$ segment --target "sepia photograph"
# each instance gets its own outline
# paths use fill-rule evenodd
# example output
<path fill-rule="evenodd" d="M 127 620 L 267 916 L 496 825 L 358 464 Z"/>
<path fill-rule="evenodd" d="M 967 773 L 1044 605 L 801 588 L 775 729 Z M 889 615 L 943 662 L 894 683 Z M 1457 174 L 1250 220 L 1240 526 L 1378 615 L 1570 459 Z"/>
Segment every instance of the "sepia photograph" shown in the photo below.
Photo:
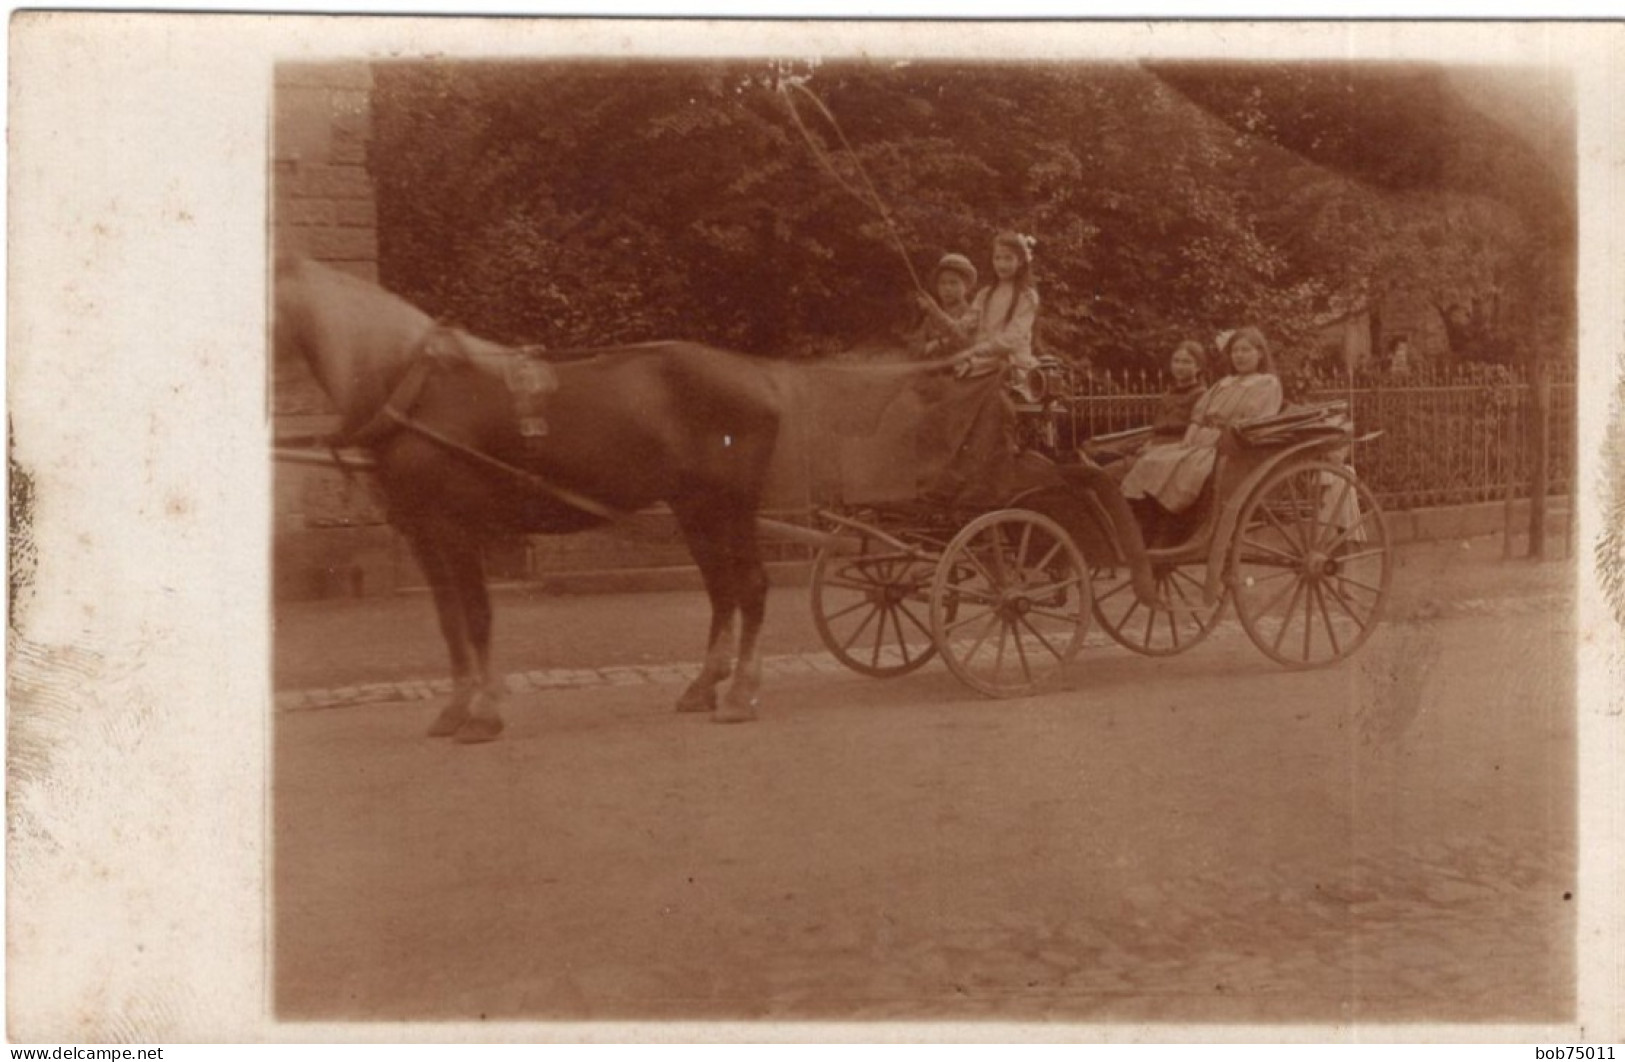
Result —
<path fill-rule="evenodd" d="M 1619 25 L 711 22 L 40 15 L 13 19 L 9 356 L 8 1030 L 13 1040 L 546 1039 L 757 1038 L 1535 1041 L 1618 1038 L 1618 663 L 1625 557 L 1620 535 L 1619 119 L 1605 105 L 1625 61 Z M 36 87 L 51 67 L 79 78 L 74 89 Z"/>

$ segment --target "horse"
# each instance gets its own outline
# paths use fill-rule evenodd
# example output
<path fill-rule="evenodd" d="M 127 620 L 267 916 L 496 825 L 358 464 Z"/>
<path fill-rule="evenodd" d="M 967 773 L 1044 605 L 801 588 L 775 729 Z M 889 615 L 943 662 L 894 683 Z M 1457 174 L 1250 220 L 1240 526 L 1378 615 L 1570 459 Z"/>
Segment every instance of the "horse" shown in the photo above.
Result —
<path fill-rule="evenodd" d="M 451 697 L 428 727 L 428 734 L 470 744 L 495 740 L 504 727 L 498 704 L 504 690 L 489 661 L 493 617 L 480 550 L 492 536 L 517 533 L 563 534 L 604 525 L 639 509 L 666 503 L 701 574 L 712 610 L 702 669 L 677 700 L 678 712 L 709 712 L 715 722 L 746 722 L 757 717 L 762 665 L 759 644 L 768 586 L 755 523 L 786 403 L 782 379 L 772 362 L 695 343 L 672 341 L 537 355 L 536 349 L 506 346 L 436 322 L 427 313 L 373 283 L 304 257 L 280 257 L 274 268 L 273 348 L 276 359 L 303 358 L 340 415 L 340 430 L 330 442 L 370 449 L 388 520 L 407 542 L 431 589 L 454 680 Z M 718 686 L 733 674 L 733 680 L 719 704 Z"/>

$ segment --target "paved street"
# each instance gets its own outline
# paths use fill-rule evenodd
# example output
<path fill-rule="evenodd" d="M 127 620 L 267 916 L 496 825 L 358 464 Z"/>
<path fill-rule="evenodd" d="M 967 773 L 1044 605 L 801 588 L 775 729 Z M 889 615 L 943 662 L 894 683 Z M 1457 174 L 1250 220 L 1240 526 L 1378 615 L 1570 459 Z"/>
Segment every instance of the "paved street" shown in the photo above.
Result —
<path fill-rule="evenodd" d="M 1572 639 L 1564 564 L 1500 563 L 1498 543 L 1410 547 L 1397 574 L 1393 617 L 1356 658 L 1329 670 L 1289 674 L 1266 662 L 1233 624 L 1182 658 L 1152 661 L 1111 646 L 1085 650 L 1062 692 L 1018 701 L 987 701 L 957 683 L 940 663 L 890 682 L 792 664 L 816 647 L 802 590 L 775 591 L 769 652 L 778 660 L 758 723 L 727 728 L 669 711 L 681 681 L 660 668 L 690 658 L 703 630 L 697 594 L 498 602 L 504 671 L 597 673 L 570 688 L 518 690 L 505 703 L 509 729 L 496 744 L 469 748 L 423 738 L 430 701 L 287 707 L 275 716 L 275 864 L 276 1010 L 286 1019 L 941 1019 L 1376 1022 L 1426 1020 L 1539 1022 L 1564 1018 L 1572 995 L 1574 845 Z M 277 680 L 284 693 L 435 676 L 440 652 L 427 600 L 293 606 L 278 611 Z"/>

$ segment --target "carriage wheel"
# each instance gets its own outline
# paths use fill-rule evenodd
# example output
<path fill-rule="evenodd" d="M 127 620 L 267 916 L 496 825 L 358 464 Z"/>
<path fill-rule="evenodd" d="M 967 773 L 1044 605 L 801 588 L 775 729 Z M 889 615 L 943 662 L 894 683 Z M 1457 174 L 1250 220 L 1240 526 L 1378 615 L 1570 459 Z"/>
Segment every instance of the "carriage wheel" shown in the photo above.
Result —
<path fill-rule="evenodd" d="M 1268 656 L 1287 667 L 1302 668 L 1326 665 L 1349 656 L 1365 642 L 1379 621 L 1389 592 L 1393 562 L 1385 522 L 1373 495 L 1346 465 L 1321 461 L 1295 464 L 1272 473 L 1249 499 L 1243 511 L 1229 562 L 1229 582 L 1239 617 L 1250 639 Z"/>
<path fill-rule="evenodd" d="M 969 686 L 994 697 L 1024 696 L 1057 683 L 1063 668 L 1082 645 L 1090 613 L 1090 572 L 1078 547 L 1060 525 L 1044 515 L 1024 510 L 1006 510 L 982 515 L 963 528 L 949 544 L 937 566 L 930 597 L 931 626 L 938 648 L 952 672 Z"/>
<path fill-rule="evenodd" d="M 1152 564 L 1159 606 L 1144 605 L 1135 592 L 1129 570 L 1125 567 L 1096 570 L 1093 585 L 1093 614 L 1107 634 L 1123 647 L 1148 656 L 1171 656 L 1187 650 L 1205 639 L 1217 624 L 1227 602 L 1223 589 L 1214 604 L 1204 604 L 1206 562 L 1179 564 Z"/>
<path fill-rule="evenodd" d="M 910 673 L 929 661 L 936 651 L 925 601 L 933 570 L 931 565 L 866 538 L 859 554 L 838 554 L 820 549 L 812 573 L 812 607 L 816 630 L 827 649 L 846 667 L 872 677 L 894 677 Z"/>

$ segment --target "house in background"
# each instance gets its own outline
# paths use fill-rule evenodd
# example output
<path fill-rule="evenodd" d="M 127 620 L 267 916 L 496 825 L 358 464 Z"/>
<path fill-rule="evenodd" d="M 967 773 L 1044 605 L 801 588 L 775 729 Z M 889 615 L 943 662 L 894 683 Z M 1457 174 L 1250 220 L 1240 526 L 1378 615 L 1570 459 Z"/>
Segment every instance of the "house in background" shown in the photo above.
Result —
<path fill-rule="evenodd" d="M 1439 312 L 1428 299 L 1415 292 L 1399 291 L 1384 297 L 1371 308 L 1343 315 L 1322 323 L 1315 337 L 1311 360 L 1325 368 L 1344 368 L 1358 371 L 1383 368 L 1396 343 L 1403 342 L 1408 352 L 1410 368 L 1447 363 L 1452 355 L 1446 326 Z"/>

